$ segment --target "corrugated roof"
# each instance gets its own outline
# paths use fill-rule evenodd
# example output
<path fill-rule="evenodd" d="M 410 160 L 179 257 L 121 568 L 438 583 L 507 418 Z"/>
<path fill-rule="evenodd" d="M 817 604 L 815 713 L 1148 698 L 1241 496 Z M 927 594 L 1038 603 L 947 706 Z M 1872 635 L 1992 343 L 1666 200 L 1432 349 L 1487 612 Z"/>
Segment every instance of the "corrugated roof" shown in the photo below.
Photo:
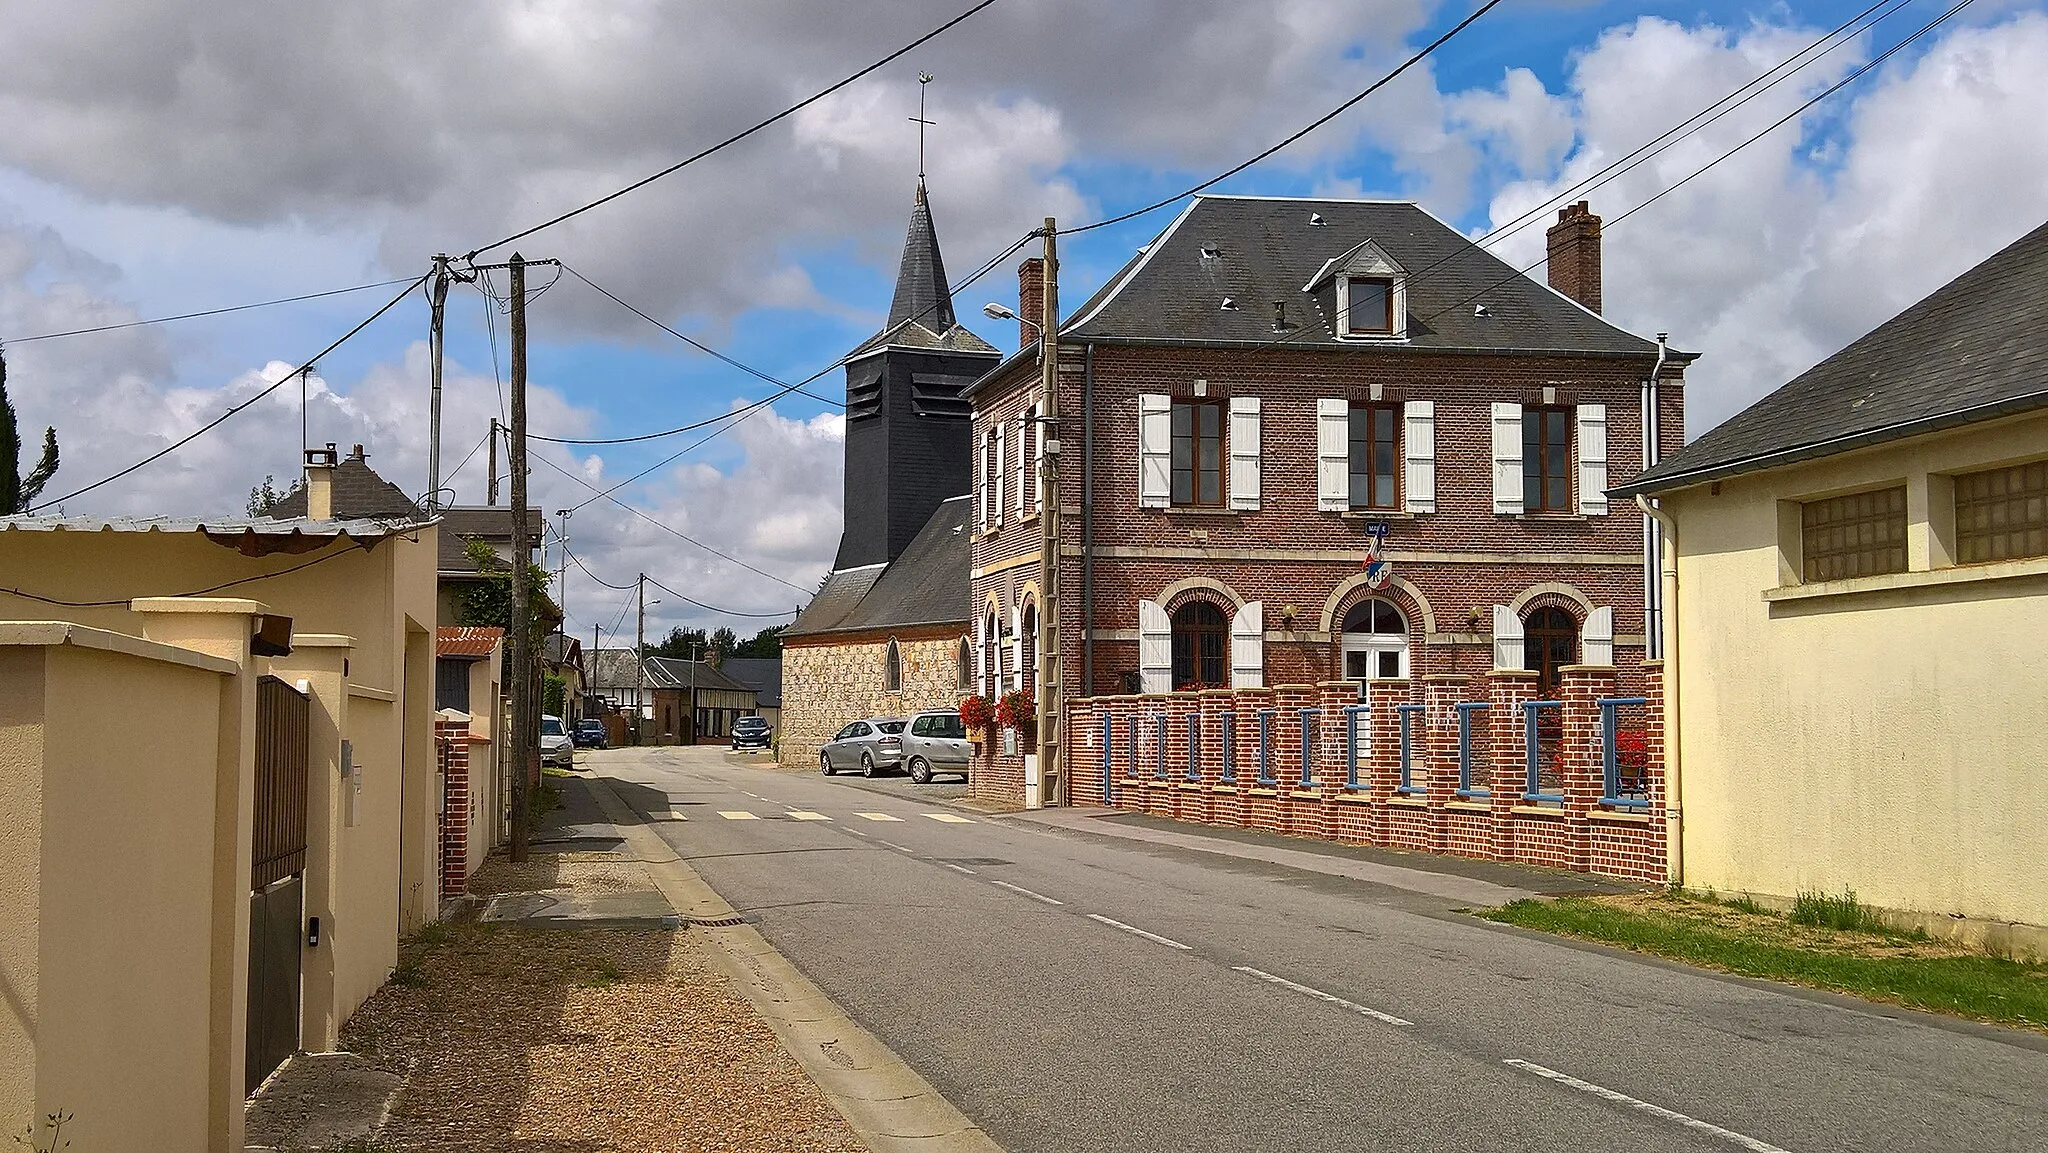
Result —
<path fill-rule="evenodd" d="M 489 657 L 503 640 L 504 632 L 501 628 L 460 626 L 456 627 L 441 627 L 437 629 L 436 644 L 436 656 L 461 657 Z"/>
<path fill-rule="evenodd" d="M 140 533 L 199 534 L 251 557 L 311 552 L 343 537 L 370 546 L 389 536 L 422 527 L 424 522 L 388 521 L 364 519 L 314 521 L 302 517 L 285 519 L 241 516 L 209 517 L 103 517 L 28 514 L 0 517 L 0 532 Z"/>
<path fill-rule="evenodd" d="M 1617 496 L 1668 490 L 2048 405 L 2048 224 L 2042 225 L 1614 491 Z"/>
<path fill-rule="evenodd" d="M 809 605 L 784 637 L 830 632 L 864 631 L 923 625 L 959 623 L 964 627 L 969 617 L 971 538 L 967 528 L 971 499 L 965 495 L 946 499 L 896 560 L 883 568 L 854 603 L 840 612 L 813 614 Z M 852 583 L 835 590 L 831 582 L 842 574 L 834 573 L 813 605 L 831 592 L 840 603 L 850 598 Z M 831 624 L 812 623 L 806 628 L 806 621 L 822 621 L 832 615 Z M 853 571 L 862 575 L 875 572 L 873 568 Z"/>

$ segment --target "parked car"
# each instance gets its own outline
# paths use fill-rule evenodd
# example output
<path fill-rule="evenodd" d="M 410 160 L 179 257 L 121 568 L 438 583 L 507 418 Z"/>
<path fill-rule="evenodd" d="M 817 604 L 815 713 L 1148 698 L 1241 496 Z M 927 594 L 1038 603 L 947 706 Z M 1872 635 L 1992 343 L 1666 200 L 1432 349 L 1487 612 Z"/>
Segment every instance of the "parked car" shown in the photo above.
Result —
<path fill-rule="evenodd" d="M 902 737 L 907 722 L 900 718 L 869 718 L 849 723 L 820 748 L 820 769 L 823 774 L 830 775 L 841 769 L 859 769 L 865 777 L 874 777 L 883 772 L 896 770 L 901 765 Z"/>
<path fill-rule="evenodd" d="M 968 774 L 972 757 L 972 748 L 960 716 L 955 711 L 934 711 L 916 714 L 910 721 L 902 741 L 902 754 L 912 780 L 920 784 L 929 783 L 937 772 Z"/>
<path fill-rule="evenodd" d="M 608 747 L 608 736 L 602 721 L 592 718 L 586 718 L 577 723 L 572 733 L 572 741 L 576 747 L 603 749 Z"/>
<path fill-rule="evenodd" d="M 540 724 L 540 746 L 542 767 L 553 766 L 568 769 L 574 768 L 574 743 L 561 717 L 543 714 Z"/>
<path fill-rule="evenodd" d="M 736 752 L 745 749 L 769 750 L 772 742 L 772 730 L 766 719 L 758 716 L 744 716 L 735 720 L 731 732 L 731 749 Z"/>

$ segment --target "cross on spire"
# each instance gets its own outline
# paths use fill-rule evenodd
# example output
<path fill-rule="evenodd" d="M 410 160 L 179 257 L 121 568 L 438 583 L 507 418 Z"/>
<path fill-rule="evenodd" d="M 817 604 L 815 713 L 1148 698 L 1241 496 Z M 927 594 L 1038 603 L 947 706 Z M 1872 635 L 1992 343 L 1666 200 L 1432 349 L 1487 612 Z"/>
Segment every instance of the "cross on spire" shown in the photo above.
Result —
<path fill-rule="evenodd" d="M 921 186 L 925 177 L 925 128 L 936 124 L 925 117 L 926 88 L 934 80 L 934 76 L 927 72 L 920 71 L 918 75 L 919 89 L 919 106 L 918 115 L 909 119 L 918 125 L 918 175 Z"/>

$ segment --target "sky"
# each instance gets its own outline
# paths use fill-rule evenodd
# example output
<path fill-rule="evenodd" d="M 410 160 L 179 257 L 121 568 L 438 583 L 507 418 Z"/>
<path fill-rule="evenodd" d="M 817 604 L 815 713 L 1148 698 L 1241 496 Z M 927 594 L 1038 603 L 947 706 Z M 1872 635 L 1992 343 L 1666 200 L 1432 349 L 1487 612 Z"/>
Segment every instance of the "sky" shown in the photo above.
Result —
<path fill-rule="evenodd" d="M 62 496 L 151 455 L 276 382 L 392 299 L 400 285 L 209 318 L 37 341 L 41 335 L 421 275 L 435 252 L 466 254 L 649 175 L 836 82 L 970 8 L 970 0 L 869 0 L 861 5 L 672 3 L 661 0 L 364 0 L 344 5 L 225 5 L 186 0 L 0 0 L 8 66 L 0 71 L 0 332 L 27 441 L 54 424 L 65 462 L 45 496 Z M 1867 4 L 1505 0 L 1421 64 L 1283 152 L 1216 186 L 1219 192 L 1412 199 L 1520 267 L 1535 264 L 1559 198 L 1588 199 L 1605 220 L 1605 307 L 1613 321 L 1701 355 L 1688 374 L 1688 434 L 1703 432 L 2048 218 L 2048 15 L 2041 4 L 1978 0 L 1807 109 L 1800 107 L 1941 16 L 1948 4 L 1897 0 L 1869 12 L 1869 29 L 1799 57 Z M 559 260 L 530 272 L 530 424 L 536 436 L 605 439 L 674 428 L 761 401 L 774 387 L 694 349 L 588 287 L 595 283 L 670 327 L 788 383 L 822 372 L 882 324 L 917 178 L 917 73 L 929 71 L 926 176 L 947 266 L 957 282 L 1051 215 L 1067 227 L 1152 204 L 1261 152 L 1364 89 L 1478 6 L 1417 0 L 1000 0 L 924 46 L 752 137 L 616 201 L 476 258 Z M 625 445 L 534 444 L 533 502 L 569 517 L 569 628 L 631 631 L 630 586 L 640 571 L 708 609 L 656 589 L 648 628 L 731 626 L 743 635 L 789 617 L 828 569 L 840 530 L 843 371 L 825 371 L 807 390 L 703 433 Z M 428 307 L 416 290 L 318 364 L 304 391 L 290 382 L 176 453 L 62 505 L 79 514 L 238 514 L 253 485 L 298 476 L 301 419 L 314 443 L 365 444 L 372 467 L 415 495 L 427 488 Z M 482 503 L 487 422 L 502 411 L 508 352 L 502 271 L 450 294 L 441 460 L 455 502 Z M 1062 298 L 1079 302 L 1172 219 L 1174 207 L 1062 242 Z M 1806 64 L 1752 100 L 1589 191 L 1574 189 L 1764 73 L 1795 57 Z M 1014 303 L 1016 252 L 959 296 L 959 316 L 1002 349 L 1016 346 L 1015 324 L 982 319 L 982 302 Z"/>

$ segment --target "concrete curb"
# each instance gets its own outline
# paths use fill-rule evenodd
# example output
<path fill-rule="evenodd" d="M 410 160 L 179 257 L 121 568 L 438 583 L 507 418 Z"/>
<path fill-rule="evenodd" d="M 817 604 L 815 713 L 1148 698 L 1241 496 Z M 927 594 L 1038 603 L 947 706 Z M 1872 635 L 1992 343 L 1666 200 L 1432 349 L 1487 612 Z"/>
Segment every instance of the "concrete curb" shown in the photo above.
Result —
<path fill-rule="evenodd" d="M 748 924 L 700 929 L 717 948 L 708 953 L 713 965 L 739 988 L 784 1046 L 873 1153 L 1002 1153 L 1000 1146 L 874 1036 L 851 1019 Z M 663 896 L 685 918 L 710 922 L 738 915 L 642 818 L 623 803 L 602 776 L 587 778 L 596 799 Z"/>

